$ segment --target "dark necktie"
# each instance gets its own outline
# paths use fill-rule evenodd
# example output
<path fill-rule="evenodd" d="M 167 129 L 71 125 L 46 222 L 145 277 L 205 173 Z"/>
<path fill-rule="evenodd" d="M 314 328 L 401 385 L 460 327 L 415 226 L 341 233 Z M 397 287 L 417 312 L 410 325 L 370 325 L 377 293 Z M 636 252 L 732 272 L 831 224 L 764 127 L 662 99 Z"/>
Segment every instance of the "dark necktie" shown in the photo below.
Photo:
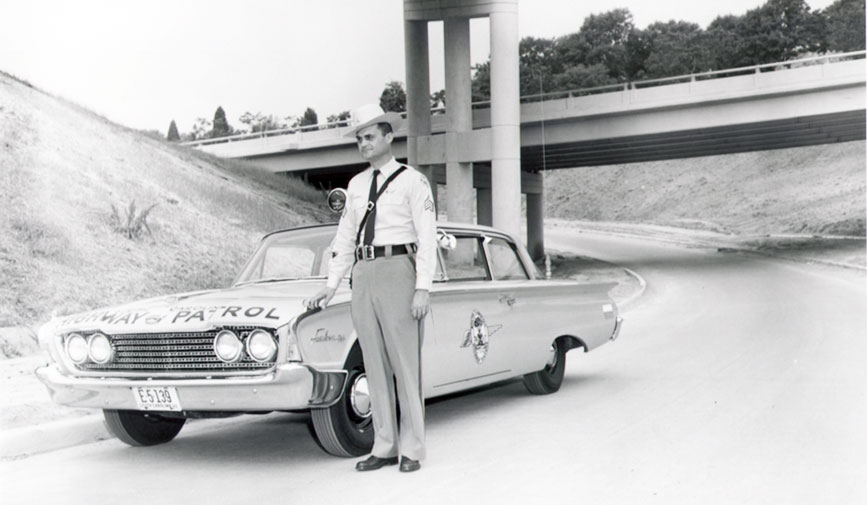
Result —
<path fill-rule="evenodd" d="M 372 245 L 374 234 L 375 222 L 377 209 L 375 203 L 372 209 L 365 224 L 363 243 L 363 245 Z M 380 169 L 375 169 L 373 172 L 373 176 L 371 182 L 368 200 L 368 206 L 376 199 L 377 189 L 377 180 L 380 173 Z"/>

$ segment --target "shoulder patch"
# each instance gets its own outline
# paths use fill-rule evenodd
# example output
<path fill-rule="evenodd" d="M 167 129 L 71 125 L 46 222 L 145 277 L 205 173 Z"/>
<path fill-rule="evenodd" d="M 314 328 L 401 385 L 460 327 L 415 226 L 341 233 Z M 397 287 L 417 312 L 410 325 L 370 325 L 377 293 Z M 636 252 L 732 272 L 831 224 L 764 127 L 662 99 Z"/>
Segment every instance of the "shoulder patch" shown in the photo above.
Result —
<path fill-rule="evenodd" d="M 418 172 L 418 175 L 420 180 L 424 185 L 428 186 L 430 185 L 428 179 L 425 175 L 420 172 Z"/>

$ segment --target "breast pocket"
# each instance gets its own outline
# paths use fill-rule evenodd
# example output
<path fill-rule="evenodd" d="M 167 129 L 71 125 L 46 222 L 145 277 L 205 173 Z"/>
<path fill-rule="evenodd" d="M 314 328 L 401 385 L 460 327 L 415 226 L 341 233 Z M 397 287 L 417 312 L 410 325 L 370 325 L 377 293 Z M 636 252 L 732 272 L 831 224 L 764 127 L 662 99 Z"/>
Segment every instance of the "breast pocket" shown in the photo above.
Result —
<path fill-rule="evenodd" d="M 402 194 L 396 191 L 391 192 L 387 191 L 381 195 L 376 204 L 382 208 L 389 208 L 393 209 L 397 206 L 405 205 L 405 201 Z"/>
<path fill-rule="evenodd" d="M 351 200 L 349 204 L 350 209 L 354 212 L 358 219 L 361 219 L 366 211 L 367 202 L 367 198 L 362 196 L 354 196 Z"/>

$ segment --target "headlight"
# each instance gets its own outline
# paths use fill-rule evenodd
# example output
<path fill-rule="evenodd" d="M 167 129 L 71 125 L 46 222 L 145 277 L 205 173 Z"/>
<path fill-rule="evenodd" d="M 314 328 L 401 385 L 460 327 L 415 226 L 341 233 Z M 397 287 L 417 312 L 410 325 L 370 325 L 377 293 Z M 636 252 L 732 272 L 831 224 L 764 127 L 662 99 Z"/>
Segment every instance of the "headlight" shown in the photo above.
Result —
<path fill-rule="evenodd" d="M 66 338 L 65 347 L 66 354 L 73 363 L 78 364 L 84 363 L 88 357 L 88 346 L 87 342 L 83 336 L 79 334 L 71 334 Z"/>
<path fill-rule="evenodd" d="M 255 360 L 259 362 L 265 362 L 271 360 L 274 356 L 277 350 L 277 345 L 271 334 L 261 329 L 257 329 L 250 333 L 246 340 L 246 346 L 247 354 Z"/>
<path fill-rule="evenodd" d="M 218 358 L 224 362 L 231 363 L 239 361 L 242 357 L 243 350 L 244 346 L 239 337 L 233 332 L 229 330 L 221 330 L 215 337 L 213 347 Z"/>
<path fill-rule="evenodd" d="M 95 333 L 89 337 L 88 344 L 88 355 L 91 360 L 92 361 L 98 364 L 104 364 L 109 362 L 113 358 L 114 350 L 108 337 L 101 333 Z"/>

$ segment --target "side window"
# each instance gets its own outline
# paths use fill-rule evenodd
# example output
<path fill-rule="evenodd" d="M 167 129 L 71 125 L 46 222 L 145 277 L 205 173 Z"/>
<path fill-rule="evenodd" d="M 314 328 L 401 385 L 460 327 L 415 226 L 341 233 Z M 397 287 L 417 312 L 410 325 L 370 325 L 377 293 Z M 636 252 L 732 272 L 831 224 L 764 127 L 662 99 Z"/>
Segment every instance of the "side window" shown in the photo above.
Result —
<path fill-rule="evenodd" d="M 493 278 L 497 280 L 527 280 L 529 277 L 513 245 L 505 240 L 498 238 L 492 238 L 488 244 L 488 250 L 490 255 Z"/>
<path fill-rule="evenodd" d="M 450 281 L 459 280 L 484 280 L 489 278 L 479 237 L 456 237 L 456 247 L 453 249 L 441 249 L 444 262 L 446 273 Z"/>

